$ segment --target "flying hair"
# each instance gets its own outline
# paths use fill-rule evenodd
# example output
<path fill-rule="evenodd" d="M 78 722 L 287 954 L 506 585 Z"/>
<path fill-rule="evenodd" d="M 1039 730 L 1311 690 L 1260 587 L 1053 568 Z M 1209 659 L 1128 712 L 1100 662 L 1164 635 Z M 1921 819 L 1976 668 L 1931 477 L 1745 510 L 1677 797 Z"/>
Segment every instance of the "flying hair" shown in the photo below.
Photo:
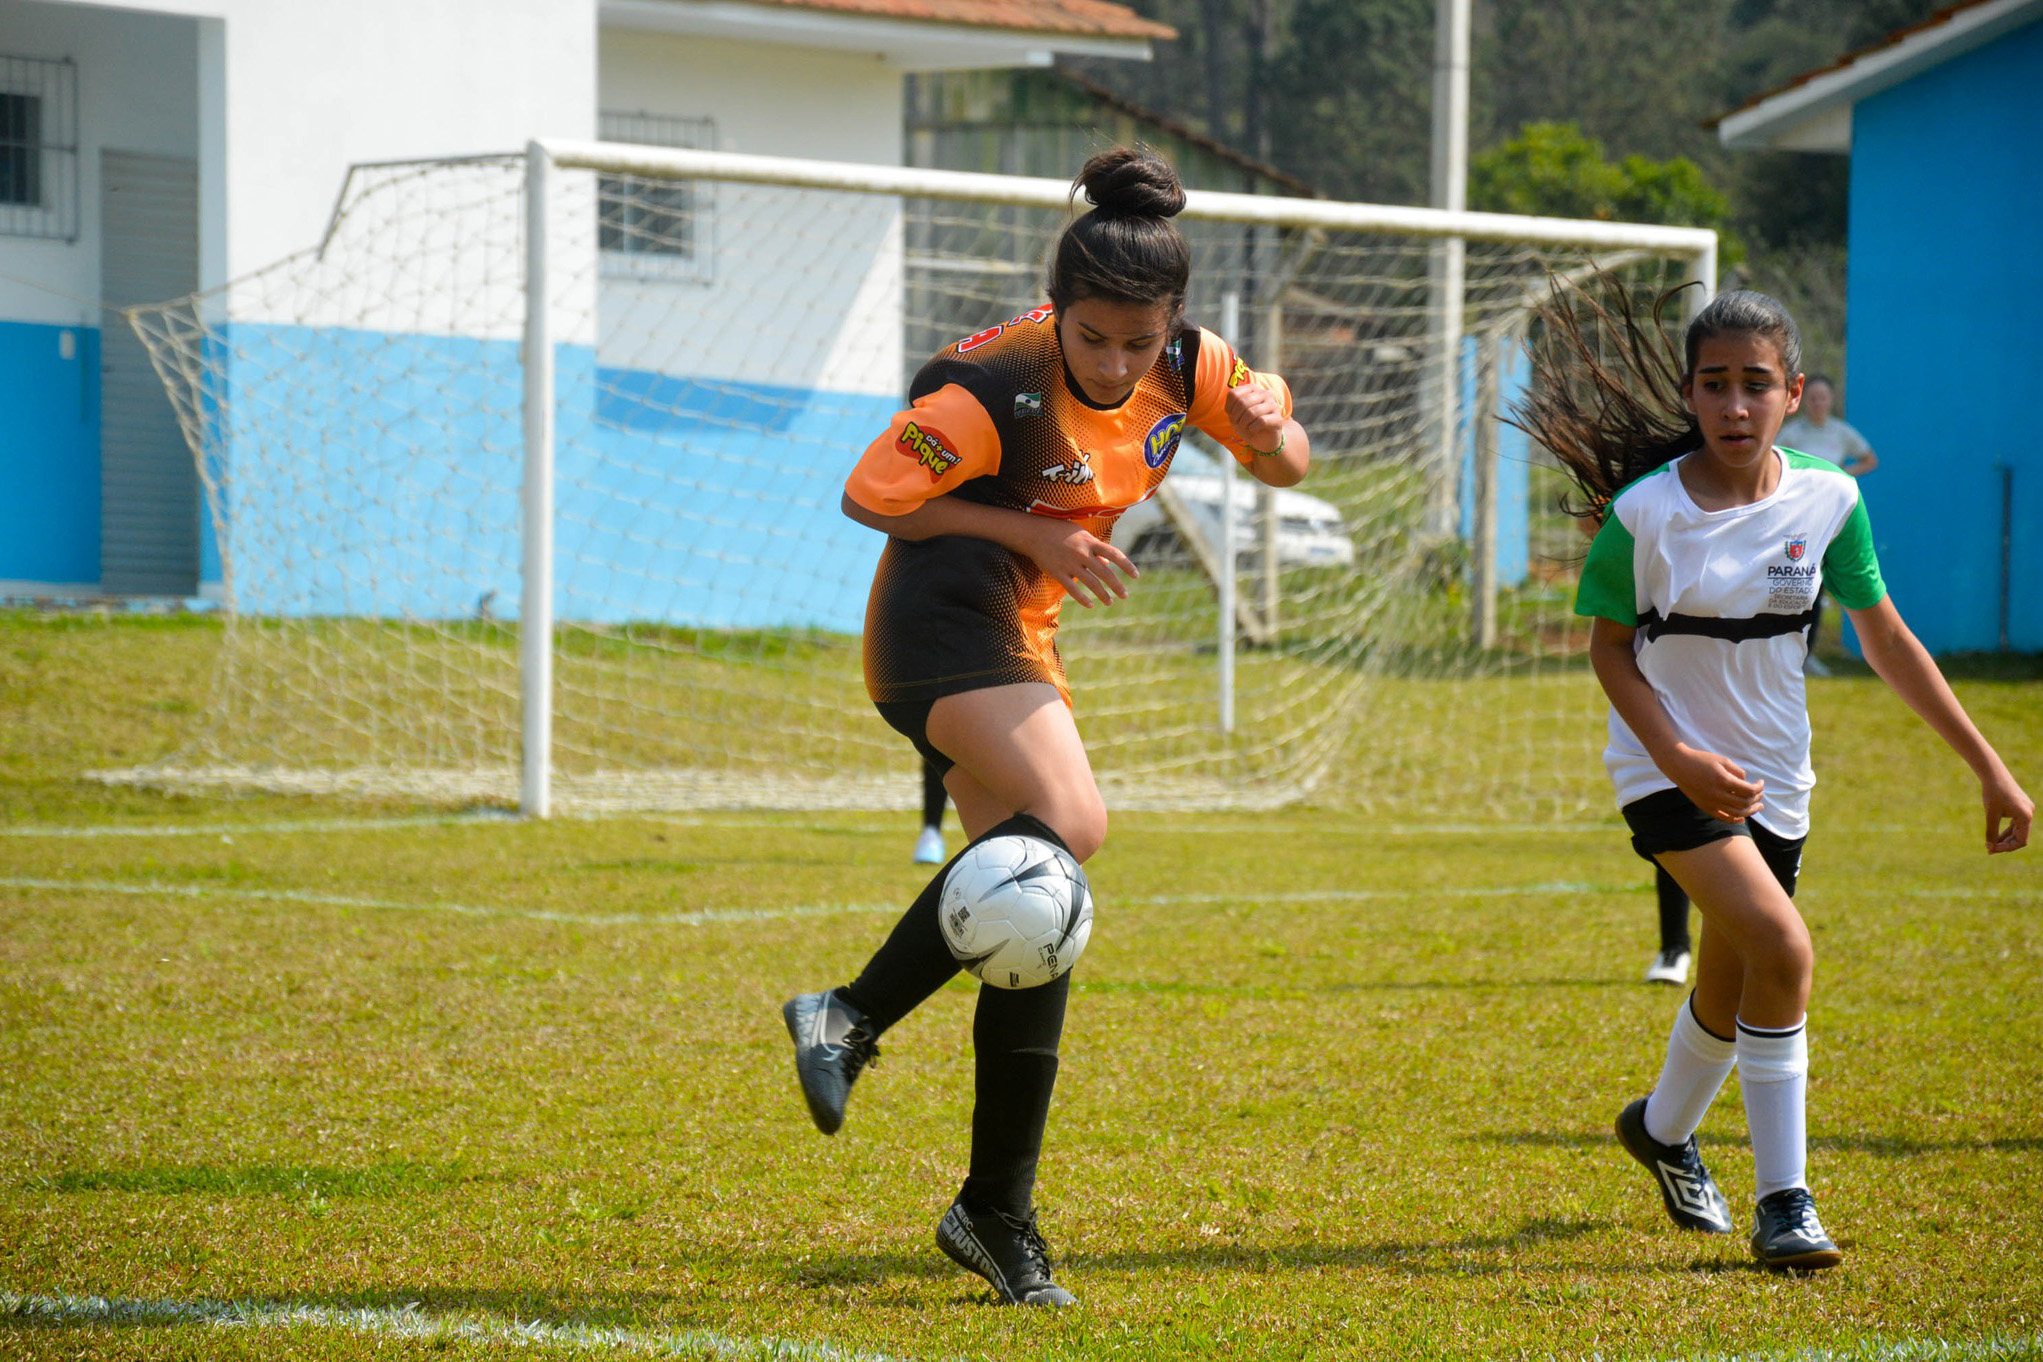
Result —
<path fill-rule="evenodd" d="M 1139 306 L 1166 305 L 1171 331 L 1179 327 L 1190 273 L 1190 249 L 1170 219 L 1183 210 L 1187 197 L 1174 169 L 1157 153 L 1141 147 L 1117 147 L 1089 158 L 1072 184 L 1073 204 L 1082 192 L 1093 208 L 1073 221 L 1060 238 L 1048 278 L 1048 296 L 1058 308 L 1090 297 Z"/>
<path fill-rule="evenodd" d="M 1549 299 L 1538 311 L 1540 339 L 1534 348 L 1533 382 L 1505 418 L 1552 453 L 1574 488 L 1560 499 L 1560 509 L 1572 516 L 1600 521 L 1617 492 L 1634 480 L 1704 445 L 1700 429 L 1681 394 L 1704 341 L 1727 335 L 1758 335 L 1774 341 L 1788 377 L 1800 372 L 1801 341 L 1792 318 L 1775 299 L 1742 289 L 1717 296 L 1689 323 L 1681 350 L 1675 349 L 1665 317 L 1669 307 L 1693 282 L 1667 290 L 1654 301 L 1649 318 L 1639 316 L 1630 291 L 1613 276 L 1599 272 L 1585 284 L 1553 279 Z"/>

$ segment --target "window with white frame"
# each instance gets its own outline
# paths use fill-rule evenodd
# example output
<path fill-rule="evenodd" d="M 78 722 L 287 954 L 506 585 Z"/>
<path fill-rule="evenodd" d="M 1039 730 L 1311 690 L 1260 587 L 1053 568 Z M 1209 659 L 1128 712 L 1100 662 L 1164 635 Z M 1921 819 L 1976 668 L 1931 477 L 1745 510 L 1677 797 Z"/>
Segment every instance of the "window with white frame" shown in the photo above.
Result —
<path fill-rule="evenodd" d="M 604 272 L 607 276 L 708 283 L 711 277 L 711 194 L 707 185 L 693 181 L 661 181 L 629 176 L 604 175 L 599 180 L 598 233 Z M 599 134 L 607 141 L 692 149 L 712 149 L 715 145 L 714 119 L 606 111 L 600 113 Z"/>
<path fill-rule="evenodd" d="M 78 232 L 77 70 L 69 59 L 54 60 L 0 54 L 0 235 L 76 240 Z"/>

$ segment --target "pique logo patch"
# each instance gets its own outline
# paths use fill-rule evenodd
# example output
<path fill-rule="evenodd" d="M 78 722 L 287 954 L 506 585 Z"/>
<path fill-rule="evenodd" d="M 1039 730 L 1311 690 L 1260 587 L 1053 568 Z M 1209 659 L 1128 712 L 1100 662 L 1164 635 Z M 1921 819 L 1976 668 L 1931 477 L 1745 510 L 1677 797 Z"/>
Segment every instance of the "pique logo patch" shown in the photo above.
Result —
<path fill-rule="evenodd" d="M 898 452 L 913 459 L 930 473 L 933 482 L 938 481 L 962 460 L 948 445 L 942 433 L 910 421 L 904 427 L 895 444 Z"/>
<path fill-rule="evenodd" d="M 1187 414 L 1181 411 L 1167 416 L 1157 422 L 1144 438 L 1143 455 L 1146 466 L 1152 469 L 1160 468 L 1171 458 L 1179 444 Z"/>
<path fill-rule="evenodd" d="M 1806 537 L 1795 537 L 1786 541 L 1785 548 L 1786 556 L 1790 562 L 1800 562 L 1804 556 L 1806 551 Z"/>

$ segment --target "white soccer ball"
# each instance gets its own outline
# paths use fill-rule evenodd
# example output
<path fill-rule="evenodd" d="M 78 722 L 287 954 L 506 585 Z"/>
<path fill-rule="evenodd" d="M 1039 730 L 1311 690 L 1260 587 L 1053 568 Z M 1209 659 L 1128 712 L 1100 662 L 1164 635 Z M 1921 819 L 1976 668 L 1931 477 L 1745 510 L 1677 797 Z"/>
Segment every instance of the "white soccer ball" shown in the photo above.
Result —
<path fill-rule="evenodd" d="M 1017 834 L 992 838 L 968 848 L 948 870 L 938 909 L 947 946 L 968 972 L 990 985 L 1010 989 L 1031 988 L 1050 982 L 1069 970 L 1085 948 L 1092 924 L 1093 904 L 1085 874 L 1071 854 L 1042 839 Z"/>

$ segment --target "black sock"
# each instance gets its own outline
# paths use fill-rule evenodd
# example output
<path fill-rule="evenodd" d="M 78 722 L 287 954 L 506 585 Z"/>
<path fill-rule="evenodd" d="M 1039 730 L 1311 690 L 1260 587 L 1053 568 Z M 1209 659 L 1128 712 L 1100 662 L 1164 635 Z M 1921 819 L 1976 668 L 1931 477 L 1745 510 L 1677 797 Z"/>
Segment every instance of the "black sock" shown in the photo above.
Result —
<path fill-rule="evenodd" d="M 923 767 L 923 824 L 927 827 L 941 827 L 947 800 L 947 790 L 935 765 L 925 760 Z"/>
<path fill-rule="evenodd" d="M 869 1018 L 876 1036 L 895 1024 L 957 973 L 960 967 L 944 939 L 937 918 L 943 884 L 957 857 L 953 857 L 928 883 L 854 982 L 839 990 L 839 995 Z M 970 846 L 996 836 L 1017 835 L 1036 837 L 1064 849 L 1064 844 L 1048 826 L 1030 815 L 1017 814 L 994 827 L 957 854 L 961 857 Z"/>
<path fill-rule="evenodd" d="M 974 1025 L 976 1070 L 970 1170 L 960 1197 L 976 1208 L 993 1208 L 1021 1218 L 1029 1213 L 1049 1107 L 1059 1065 L 1058 1050 L 1069 991 L 1069 972 L 1046 984 L 1025 990 L 1005 990 L 982 984 Z"/>
<path fill-rule="evenodd" d="M 1686 894 L 1666 870 L 1656 865 L 1655 884 L 1658 900 L 1661 948 L 1663 952 L 1673 950 L 1686 952 L 1690 950 L 1689 917 L 1690 902 Z"/>

